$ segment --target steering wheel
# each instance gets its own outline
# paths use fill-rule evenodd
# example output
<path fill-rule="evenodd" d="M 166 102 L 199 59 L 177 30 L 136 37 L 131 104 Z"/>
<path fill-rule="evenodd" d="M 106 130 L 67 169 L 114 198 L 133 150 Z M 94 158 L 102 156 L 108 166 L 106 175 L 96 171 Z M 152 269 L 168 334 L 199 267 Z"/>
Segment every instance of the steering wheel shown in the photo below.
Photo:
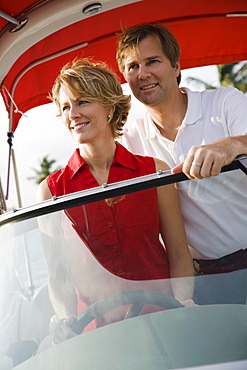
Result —
<path fill-rule="evenodd" d="M 77 320 L 73 322 L 72 327 L 71 325 L 73 331 L 78 334 L 81 334 L 86 326 L 93 320 L 121 306 L 128 305 L 133 305 L 125 317 L 126 318 L 134 317 L 139 315 L 143 307 L 147 304 L 156 305 L 168 309 L 178 308 L 185 307 L 173 297 L 167 294 L 155 291 L 139 290 L 133 290 L 131 291 L 124 291 L 104 298 L 93 304 L 86 309 L 83 313 L 78 316 Z"/>

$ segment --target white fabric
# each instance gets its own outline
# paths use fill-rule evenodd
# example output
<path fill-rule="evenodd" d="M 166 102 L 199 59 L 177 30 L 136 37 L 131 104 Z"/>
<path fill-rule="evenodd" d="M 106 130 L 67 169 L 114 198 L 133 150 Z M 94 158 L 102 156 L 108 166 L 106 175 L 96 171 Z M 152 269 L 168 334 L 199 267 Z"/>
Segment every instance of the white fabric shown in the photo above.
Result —
<path fill-rule="evenodd" d="M 169 140 L 162 136 L 146 111 L 145 117 L 126 126 L 121 142 L 131 151 L 136 154 L 147 155 L 162 159 L 172 167 L 184 160 L 191 147 L 210 143 L 223 137 L 247 134 L 247 99 L 245 95 L 234 88 L 221 88 L 214 90 L 207 90 L 200 92 L 193 92 L 186 88 L 181 88 L 188 95 L 188 106 L 186 114 L 176 138 L 174 142 Z M 214 259 L 247 247 L 247 177 L 241 170 L 237 170 L 207 179 L 186 181 L 177 184 L 188 239 L 193 257 L 198 258 Z"/>

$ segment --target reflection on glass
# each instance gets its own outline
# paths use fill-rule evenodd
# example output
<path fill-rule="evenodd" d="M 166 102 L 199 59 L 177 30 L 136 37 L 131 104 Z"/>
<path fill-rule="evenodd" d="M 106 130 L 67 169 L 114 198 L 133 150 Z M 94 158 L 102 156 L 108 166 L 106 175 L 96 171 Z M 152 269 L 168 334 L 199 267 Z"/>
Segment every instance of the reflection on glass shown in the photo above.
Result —
<path fill-rule="evenodd" d="M 0 369 L 6 370 L 28 364 L 33 369 L 42 369 L 48 362 L 53 369 L 61 360 L 64 364 L 73 356 L 75 366 L 79 366 L 83 363 L 87 369 L 114 368 L 114 363 L 120 363 L 123 369 L 129 367 L 135 369 L 166 369 L 186 367 L 240 360 L 246 359 L 246 337 L 247 307 L 245 303 L 237 301 L 239 294 L 246 295 L 246 282 L 247 270 L 243 270 L 215 275 L 196 276 L 195 285 L 205 300 L 200 306 L 182 307 L 172 296 L 172 279 L 159 275 L 160 271 L 159 267 L 150 274 L 148 267 L 156 262 L 152 258 L 158 258 L 158 267 L 161 260 L 159 256 L 152 255 L 144 256 L 135 244 L 137 236 L 141 240 L 157 234 L 155 219 L 156 215 L 151 213 L 153 208 L 144 209 L 142 198 L 152 202 L 149 190 L 75 207 L 17 223 L 11 223 L 0 228 L 1 247 L 0 252 Z M 82 314 L 82 322 L 74 333 L 71 338 L 58 344 L 53 341 L 59 334 L 61 319 L 74 315 L 76 319 Z M 223 291 L 218 291 L 215 282 L 219 278 L 228 285 L 232 283 L 237 287 L 228 298 Z M 164 248 L 159 237 L 154 243 Z M 216 302 L 210 302 L 212 294 L 218 297 Z"/>

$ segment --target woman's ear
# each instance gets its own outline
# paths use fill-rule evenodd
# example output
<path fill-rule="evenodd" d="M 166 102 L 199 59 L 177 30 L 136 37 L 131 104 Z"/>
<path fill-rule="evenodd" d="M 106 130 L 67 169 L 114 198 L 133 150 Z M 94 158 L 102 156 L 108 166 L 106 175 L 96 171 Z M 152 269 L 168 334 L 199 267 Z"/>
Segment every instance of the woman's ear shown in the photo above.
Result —
<path fill-rule="evenodd" d="M 116 106 L 115 105 L 108 108 L 108 118 L 112 117 L 110 118 L 112 118 L 115 111 Z"/>

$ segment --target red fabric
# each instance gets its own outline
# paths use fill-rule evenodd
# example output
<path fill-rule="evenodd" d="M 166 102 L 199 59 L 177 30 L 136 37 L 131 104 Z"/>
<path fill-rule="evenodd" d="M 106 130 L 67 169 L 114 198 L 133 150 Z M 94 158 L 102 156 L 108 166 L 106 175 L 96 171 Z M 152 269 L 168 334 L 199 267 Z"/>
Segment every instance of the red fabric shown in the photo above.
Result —
<path fill-rule="evenodd" d="M 67 62 L 77 57 L 92 57 L 96 59 L 106 61 L 117 73 L 116 59 L 115 55 L 117 36 L 121 29 L 131 27 L 142 23 L 159 21 L 171 29 L 178 40 L 181 47 L 181 69 L 213 64 L 230 63 L 247 59 L 247 51 L 246 34 L 247 16 L 228 17 L 227 14 L 246 14 L 247 8 L 247 0 L 210 0 L 202 2 L 197 2 L 193 0 L 178 0 L 174 8 L 174 2 L 161 0 L 143 0 L 109 10 L 68 25 L 62 25 L 60 29 L 41 39 L 39 26 L 30 39 L 30 47 L 9 64 L 9 70 L 3 75 L 1 88 L 5 86 L 11 94 L 20 111 L 24 112 L 36 106 L 49 102 L 47 96 L 60 69 Z M 6 2 L 6 0 L 0 0 L 0 9 L 15 16 L 24 12 L 27 7 L 37 5 L 37 1 L 27 0 Z M 8 22 L 0 17 L 1 42 L 4 46 L 6 37 L 7 48 L 12 47 L 13 51 L 19 43 L 18 39 L 21 31 L 9 35 L 8 31 L 2 32 Z M 19 122 L 20 115 L 15 108 L 9 109 L 10 99 L 2 88 L 2 94 L 7 110 L 12 111 L 13 117 L 12 128 L 14 132 Z M 44 11 L 51 1 L 39 0 L 45 4 L 26 16 L 31 17 L 36 13 L 35 20 L 46 16 L 48 11 Z M 54 5 L 60 1 L 53 0 Z M 66 50 L 65 55 L 59 54 Z M 16 41 L 11 45 L 10 40 Z M 70 47 L 74 51 L 69 51 Z M 84 44 L 88 46 L 79 46 Z"/>
<path fill-rule="evenodd" d="M 66 213 L 72 222 L 75 229 L 99 262 L 109 271 L 126 279 L 141 280 L 160 279 L 169 277 L 169 270 L 166 252 L 159 240 L 159 220 L 156 188 L 92 203 L 67 210 Z M 69 161 L 66 167 L 47 177 L 48 185 L 53 195 L 58 196 L 98 186 L 87 165 L 76 150 Z M 110 170 L 108 183 L 112 183 L 156 172 L 153 158 L 133 155 L 118 143 L 115 157 Z"/>

